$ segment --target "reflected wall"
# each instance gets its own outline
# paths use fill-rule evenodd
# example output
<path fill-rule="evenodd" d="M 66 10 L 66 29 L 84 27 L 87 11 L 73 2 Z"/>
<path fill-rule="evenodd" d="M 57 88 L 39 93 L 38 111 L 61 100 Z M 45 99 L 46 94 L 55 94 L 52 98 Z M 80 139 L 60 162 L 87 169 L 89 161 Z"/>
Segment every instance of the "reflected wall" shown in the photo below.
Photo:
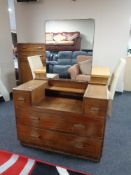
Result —
<path fill-rule="evenodd" d="M 70 80 L 70 76 L 68 73 L 68 69 L 73 65 L 77 63 L 77 59 L 76 59 L 78 55 L 83 55 L 92 56 L 93 54 L 94 37 L 95 27 L 95 23 L 94 19 L 72 19 L 70 20 L 47 20 L 46 22 L 45 29 L 46 47 L 47 67 L 47 73 L 54 73 L 59 74 L 60 79 L 61 78 L 69 78 Z"/>
<path fill-rule="evenodd" d="M 70 20 L 50 20 L 46 21 L 46 30 L 45 28 L 46 33 L 50 32 L 54 33 L 67 32 L 73 32 L 77 31 L 80 32 L 81 42 L 81 49 L 80 47 L 81 51 L 83 49 L 93 49 L 94 34 L 95 30 L 95 23 L 94 19 L 74 19 Z"/>

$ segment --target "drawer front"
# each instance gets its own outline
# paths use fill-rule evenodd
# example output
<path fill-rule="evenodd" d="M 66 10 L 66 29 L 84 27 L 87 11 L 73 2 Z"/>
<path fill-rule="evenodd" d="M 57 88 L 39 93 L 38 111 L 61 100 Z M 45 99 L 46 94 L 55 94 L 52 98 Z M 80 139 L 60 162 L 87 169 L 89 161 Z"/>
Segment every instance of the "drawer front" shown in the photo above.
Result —
<path fill-rule="evenodd" d="M 107 100 L 91 99 L 89 98 L 86 100 L 84 100 L 84 112 L 90 115 L 94 115 L 100 117 L 98 116 L 102 116 L 105 117 L 107 112 L 107 108 L 108 102 Z"/>
<path fill-rule="evenodd" d="M 46 59 L 44 54 L 43 51 L 31 51 L 33 52 L 25 51 L 21 52 L 23 51 L 19 52 L 18 57 L 18 58 L 20 62 L 27 61 L 28 61 L 27 58 L 29 56 L 40 55 L 43 62 L 44 60 L 44 63 Z"/>
<path fill-rule="evenodd" d="M 13 94 L 13 99 L 16 107 L 21 107 L 25 105 L 30 105 L 31 101 L 30 93 L 28 92 L 22 92 L 14 91 Z"/>
<path fill-rule="evenodd" d="M 99 77 L 91 77 L 90 83 L 93 84 L 100 84 L 107 85 L 108 81 L 108 76 L 107 78 Z"/>
<path fill-rule="evenodd" d="M 85 157 L 91 157 L 94 159 L 99 159 L 101 155 L 102 141 L 103 140 L 95 139 L 91 139 L 84 137 L 75 136 L 58 132 L 53 131 L 49 130 L 42 130 L 34 128 L 31 128 L 27 126 L 18 125 L 17 127 L 18 131 L 18 136 L 21 142 L 24 142 L 33 146 L 39 146 L 48 149 L 50 149 L 67 153 Z"/>
<path fill-rule="evenodd" d="M 40 111 L 40 113 L 33 111 L 28 114 L 23 111 L 24 112 L 20 112 L 17 119 L 17 123 L 25 125 L 29 125 L 35 127 L 43 129 L 48 129 L 52 130 L 57 131 L 68 133 L 75 135 L 92 137 L 101 138 L 103 138 L 104 128 L 105 122 L 102 117 L 101 119 L 91 117 L 87 117 L 76 115 L 69 115 L 53 114 L 45 111 L 41 113 Z"/>
<path fill-rule="evenodd" d="M 18 50 L 23 51 L 45 51 L 45 45 L 43 44 L 18 44 Z"/>

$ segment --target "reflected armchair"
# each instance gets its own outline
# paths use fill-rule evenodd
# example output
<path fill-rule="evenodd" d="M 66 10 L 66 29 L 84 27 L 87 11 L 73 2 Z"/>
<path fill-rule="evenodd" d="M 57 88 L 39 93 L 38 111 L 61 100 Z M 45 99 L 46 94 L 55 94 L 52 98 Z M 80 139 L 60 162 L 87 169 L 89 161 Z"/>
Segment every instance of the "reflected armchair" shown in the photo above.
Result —
<path fill-rule="evenodd" d="M 37 69 L 39 69 L 43 67 L 43 64 L 41 60 L 40 55 L 34 55 L 36 56 L 31 56 L 27 57 L 30 68 L 32 74 L 32 78 L 35 79 L 35 72 L 33 72 Z M 45 69 L 45 73 L 46 75 L 46 71 Z"/>
<path fill-rule="evenodd" d="M 90 79 L 91 70 L 92 66 L 92 56 L 79 55 L 78 57 L 77 55 L 77 64 L 76 64 L 72 66 L 68 69 L 68 73 L 70 74 L 70 78 L 73 80 L 80 81 L 89 81 Z"/>

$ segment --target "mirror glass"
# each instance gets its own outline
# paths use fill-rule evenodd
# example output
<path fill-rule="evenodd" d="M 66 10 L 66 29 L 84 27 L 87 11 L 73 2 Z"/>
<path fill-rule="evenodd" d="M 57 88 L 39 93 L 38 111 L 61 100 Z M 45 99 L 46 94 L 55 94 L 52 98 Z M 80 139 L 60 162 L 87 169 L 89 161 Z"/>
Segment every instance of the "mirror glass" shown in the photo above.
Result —
<path fill-rule="evenodd" d="M 46 62 L 47 78 L 61 78 L 75 80 L 80 80 L 81 82 L 81 76 L 83 80 L 83 78 L 86 74 L 90 74 L 92 65 L 93 46 L 94 42 L 95 23 L 94 19 L 73 19 L 69 20 L 47 20 L 45 25 L 46 29 L 45 28 L 46 54 Z M 87 60 L 87 55 L 89 59 Z M 85 80 L 88 77 L 86 76 Z M 77 71 L 77 76 L 76 74 Z"/>

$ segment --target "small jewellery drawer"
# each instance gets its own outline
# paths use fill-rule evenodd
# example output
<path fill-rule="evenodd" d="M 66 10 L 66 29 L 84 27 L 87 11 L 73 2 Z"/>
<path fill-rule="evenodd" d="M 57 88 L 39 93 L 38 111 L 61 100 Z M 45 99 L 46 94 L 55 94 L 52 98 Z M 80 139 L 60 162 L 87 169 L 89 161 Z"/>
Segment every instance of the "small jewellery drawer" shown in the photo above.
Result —
<path fill-rule="evenodd" d="M 17 92 L 19 91 L 15 92 L 14 90 L 13 94 L 13 98 L 16 105 L 25 105 L 26 103 L 26 105 L 30 104 L 31 101 L 30 94 L 29 92 Z"/>

